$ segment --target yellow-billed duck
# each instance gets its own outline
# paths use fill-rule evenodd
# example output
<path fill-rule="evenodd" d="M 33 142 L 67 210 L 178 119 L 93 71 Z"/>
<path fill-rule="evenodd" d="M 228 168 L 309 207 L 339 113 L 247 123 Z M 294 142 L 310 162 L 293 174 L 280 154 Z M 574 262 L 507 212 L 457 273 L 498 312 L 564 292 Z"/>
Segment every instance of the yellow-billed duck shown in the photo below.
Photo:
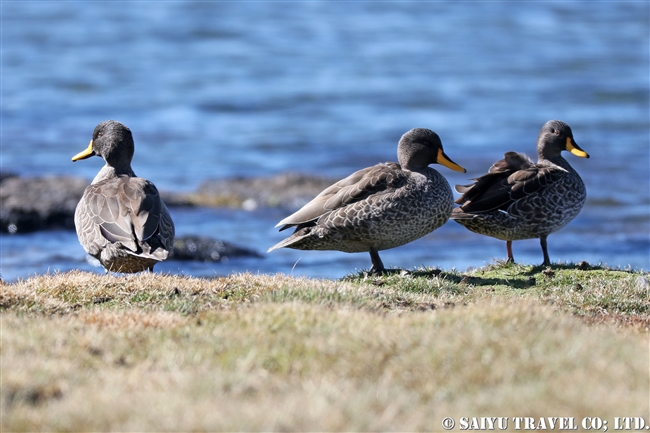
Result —
<path fill-rule="evenodd" d="M 457 185 L 456 190 L 463 195 L 455 201 L 461 206 L 454 209 L 451 218 L 471 231 L 506 241 L 508 261 L 514 262 L 512 251 L 512 240 L 539 238 L 544 258 L 543 265 L 551 265 L 547 248 L 547 236 L 552 233 L 558 231 L 578 215 L 586 200 L 586 188 L 580 176 L 561 155 L 561 151 L 568 151 L 579 157 L 589 158 L 588 154 L 578 147 L 574 140 L 572 130 L 566 123 L 556 120 L 551 120 L 544 125 L 539 134 L 537 141 L 538 162 L 534 163 L 524 154 L 513 152 L 505 153 L 504 158 L 494 163 L 488 173 L 476 179 L 473 184 L 464 186 Z"/>
<path fill-rule="evenodd" d="M 293 234 L 272 247 L 268 251 L 283 247 L 304 250 L 336 250 L 344 252 L 370 252 L 372 264 L 371 272 L 382 274 L 384 266 L 379 256 L 378 251 L 400 246 L 424 236 L 444 224 L 450 217 L 453 206 L 453 196 L 450 186 L 443 176 L 428 165 L 438 163 L 453 170 L 465 172 L 463 168 L 449 159 L 444 152 L 440 138 L 435 132 L 424 128 L 415 128 L 404 134 L 398 144 L 398 163 L 390 162 L 380 164 L 360 170 L 327 188 L 298 211 L 279 222 L 276 227 L 282 226 L 280 230 L 295 227 Z"/>
<path fill-rule="evenodd" d="M 134 153 L 134 142 L 130 129 L 117 121 L 109 120 L 97 125 L 89 145 L 86 149 L 73 157 L 72 162 L 95 156 L 101 157 L 107 162 L 86 189 L 75 211 L 75 224 L 79 241 L 87 253 L 99 260 L 107 272 L 133 273 L 145 270 L 152 271 L 155 264 L 166 259 L 172 249 L 175 230 L 170 214 L 153 183 L 145 179 L 137 177 L 130 166 Z"/>

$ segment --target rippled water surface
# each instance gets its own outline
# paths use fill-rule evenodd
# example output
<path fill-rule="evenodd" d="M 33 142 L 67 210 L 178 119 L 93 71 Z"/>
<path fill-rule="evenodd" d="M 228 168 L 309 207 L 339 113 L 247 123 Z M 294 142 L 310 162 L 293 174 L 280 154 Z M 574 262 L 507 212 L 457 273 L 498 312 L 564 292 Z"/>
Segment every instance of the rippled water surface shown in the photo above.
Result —
<path fill-rule="evenodd" d="M 587 184 L 589 199 L 581 214 L 564 229 L 548 238 L 551 260 L 601 262 L 611 266 L 649 268 L 649 42 L 648 2 L 521 2 L 433 3 L 411 2 L 51 2 L 6 2 L 2 4 L 2 170 L 25 176 L 69 174 L 92 178 L 103 163 L 98 157 L 72 165 L 70 157 L 88 145 L 94 125 L 110 117 L 131 127 L 136 141 L 135 171 L 166 191 L 191 191 L 208 178 L 268 176 L 289 170 L 338 178 L 377 162 L 394 160 L 398 138 L 412 127 L 427 127 L 439 132 L 448 155 L 469 171 L 464 175 L 438 167 L 452 185 L 481 174 L 508 149 L 534 154 L 535 136 L 546 121 L 555 117 L 570 124 L 578 144 L 592 156 L 586 160 L 566 155 Z M 381 253 L 385 265 L 409 268 L 422 265 L 464 269 L 505 257 L 505 242 L 473 234 L 451 222 L 414 243 Z M 233 259 L 221 265 L 167 261 L 156 270 L 194 275 L 219 275 L 237 271 L 282 272 L 313 276 L 339 277 L 370 265 L 368 254 L 279 250 L 258 259 Z M 290 211 L 258 208 L 252 211 L 221 209 L 171 209 L 179 234 L 205 234 L 264 252 L 284 236 L 272 227 Z M 2 236 L 2 276 L 9 280 L 54 270 L 93 269 L 73 232 L 52 231 Z M 542 262 L 538 240 L 514 242 L 515 258 L 524 263 Z"/>

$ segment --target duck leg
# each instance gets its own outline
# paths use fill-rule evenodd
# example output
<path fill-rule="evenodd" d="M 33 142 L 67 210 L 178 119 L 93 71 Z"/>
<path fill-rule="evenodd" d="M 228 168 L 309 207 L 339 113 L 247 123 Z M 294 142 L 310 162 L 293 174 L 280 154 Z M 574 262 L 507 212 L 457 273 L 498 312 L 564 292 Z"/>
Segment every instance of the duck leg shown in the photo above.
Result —
<path fill-rule="evenodd" d="M 508 256 L 507 263 L 514 263 L 514 259 L 512 251 L 512 242 L 513 241 L 510 240 L 506 241 L 507 254 Z"/>
<path fill-rule="evenodd" d="M 549 255 L 547 249 L 547 237 L 548 236 L 544 235 L 540 237 L 540 243 L 543 253 L 544 257 L 544 261 L 542 265 L 546 266 L 550 266 L 550 260 Z"/>
<path fill-rule="evenodd" d="M 383 264 L 379 256 L 378 251 L 376 248 L 372 247 L 369 251 L 371 257 L 372 265 L 370 271 L 378 275 L 382 275 L 385 269 Z"/>

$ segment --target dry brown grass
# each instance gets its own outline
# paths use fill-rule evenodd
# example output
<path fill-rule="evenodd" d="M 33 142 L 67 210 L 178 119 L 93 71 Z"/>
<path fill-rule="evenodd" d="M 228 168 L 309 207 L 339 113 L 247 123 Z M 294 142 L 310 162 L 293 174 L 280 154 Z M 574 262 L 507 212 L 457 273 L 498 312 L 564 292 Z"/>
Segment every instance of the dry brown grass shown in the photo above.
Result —
<path fill-rule="evenodd" d="M 451 272 L 435 276 L 427 270 L 375 279 L 351 276 L 348 282 L 246 274 L 211 280 L 167 275 L 104 276 L 79 272 L 36 277 L 0 287 L 2 384 L 2 431 L 71 430 L 159 431 L 164 430 L 439 430 L 445 416 L 575 416 L 598 416 L 612 423 L 615 416 L 644 416 L 649 420 L 650 378 L 650 347 L 646 325 L 625 323 L 647 320 L 648 293 L 636 280 L 646 274 L 602 270 L 578 271 L 557 266 L 552 277 L 532 268 L 504 266 L 463 275 Z M 523 288 L 531 275 L 539 281 L 533 287 Z"/>

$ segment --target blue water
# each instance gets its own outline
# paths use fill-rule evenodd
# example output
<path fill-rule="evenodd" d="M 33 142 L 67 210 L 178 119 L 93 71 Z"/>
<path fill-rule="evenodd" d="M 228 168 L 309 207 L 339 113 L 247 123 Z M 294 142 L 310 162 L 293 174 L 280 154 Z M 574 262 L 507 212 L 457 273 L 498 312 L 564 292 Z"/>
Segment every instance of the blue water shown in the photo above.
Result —
<path fill-rule="evenodd" d="M 566 156 L 586 182 L 589 198 L 580 216 L 548 240 L 552 261 L 603 263 L 615 267 L 650 268 L 649 6 L 647 2 L 169 2 L 2 2 L 2 55 L 1 168 L 21 175 L 72 174 L 92 179 L 103 162 L 98 158 L 72 164 L 70 157 L 87 146 L 94 126 L 104 119 L 116 119 L 131 127 L 136 141 L 135 172 L 167 191 L 192 191 L 206 178 L 271 176 L 289 169 L 337 178 L 378 162 L 394 160 L 398 138 L 412 127 L 427 127 L 439 132 L 448 155 L 468 170 L 465 175 L 438 168 L 452 185 L 481 174 L 508 149 L 533 154 L 536 135 L 547 120 L 557 118 L 571 125 L 577 143 L 592 156 L 587 160 Z M 462 269 L 480 266 L 505 257 L 505 242 L 476 235 L 452 222 L 414 243 L 381 253 L 385 265 L 408 268 L 423 265 Z M 239 271 L 280 272 L 337 278 L 371 265 L 367 254 L 279 250 L 258 259 L 233 259 L 222 265 L 166 261 L 156 270 L 193 275 L 220 275 Z M 78 268 L 100 270 L 89 263 L 73 232 L 47 232 L 0 236 L 2 276 L 7 280 L 58 270 Z M 259 208 L 253 211 L 221 209 L 171 209 L 179 234 L 204 234 L 263 251 L 284 237 L 272 227 L 290 211 Z M 526 264 L 542 262 L 538 240 L 514 242 L 515 259 Z"/>

